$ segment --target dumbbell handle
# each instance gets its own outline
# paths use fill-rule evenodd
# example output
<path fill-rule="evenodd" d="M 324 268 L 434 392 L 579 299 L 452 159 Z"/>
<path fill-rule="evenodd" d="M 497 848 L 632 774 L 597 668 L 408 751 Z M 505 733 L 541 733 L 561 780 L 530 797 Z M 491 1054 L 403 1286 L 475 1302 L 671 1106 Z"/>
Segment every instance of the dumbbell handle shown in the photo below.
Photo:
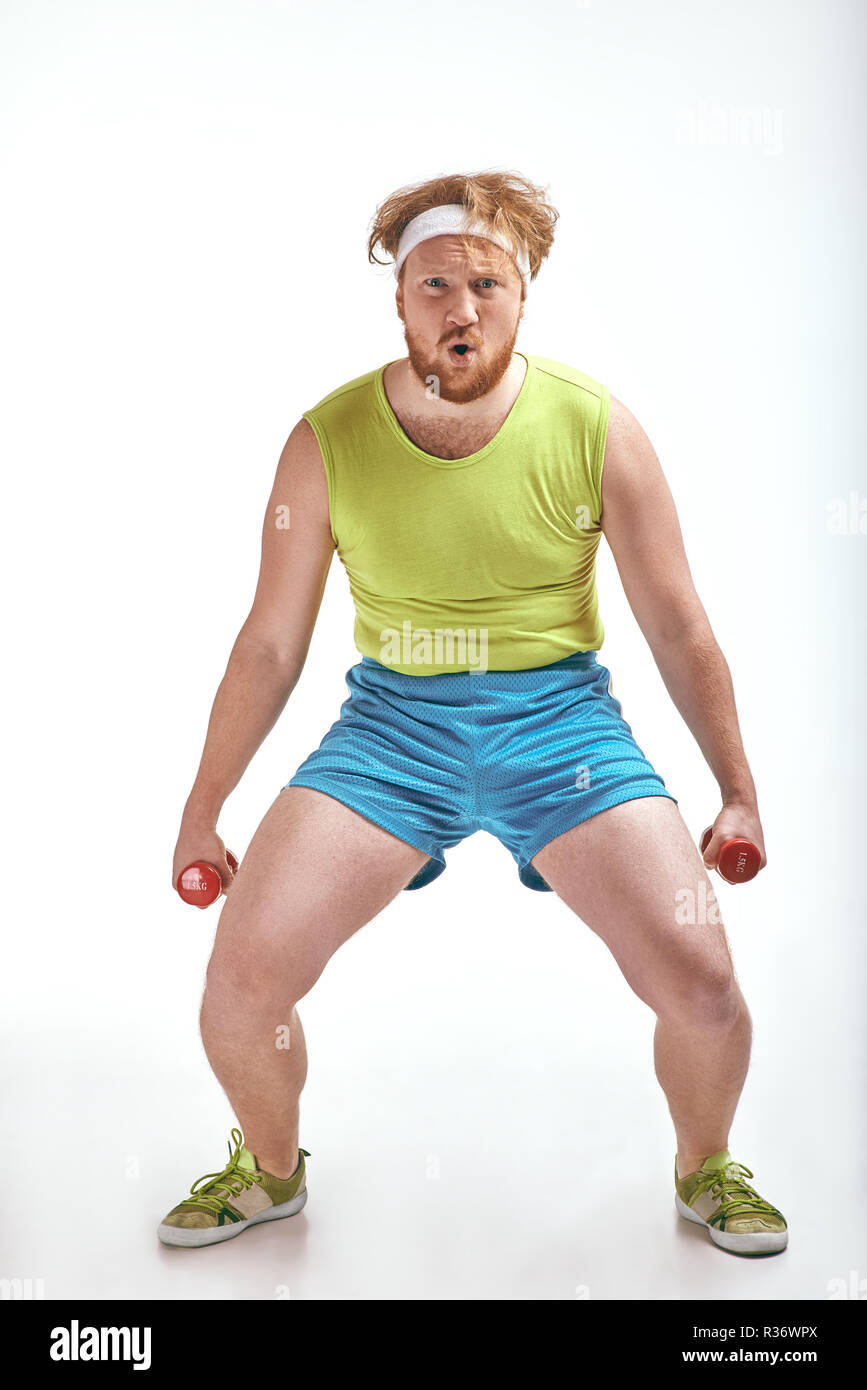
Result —
<path fill-rule="evenodd" d="M 759 870 L 761 859 L 761 854 L 757 846 L 746 838 L 738 837 L 725 840 L 718 855 L 717 870 L 722 878 L 733 884 L 745 883 L 755 877 Z M 700 849 L 703 854 L 712 837 L 713 829 L 711 825 L 703 832 L 700 843 Z"/>
<path fill-rule="evenodd" d="M 218 898 L 222 891 L 222 879 L 214 865 L 200 860 L 189 865 L 180 873 L 176 887 L 179 894 L 184 902 L 204 909 Z M 238 861 L 228 849 L 225 854 L 227 861 L 234 874 L 238 867 Z"/>

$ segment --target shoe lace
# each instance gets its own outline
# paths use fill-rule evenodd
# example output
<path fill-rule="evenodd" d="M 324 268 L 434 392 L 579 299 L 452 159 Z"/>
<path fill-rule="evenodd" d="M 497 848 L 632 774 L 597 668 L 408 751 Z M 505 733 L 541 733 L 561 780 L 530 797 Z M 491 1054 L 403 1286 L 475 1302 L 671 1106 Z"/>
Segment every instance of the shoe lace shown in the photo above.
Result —
<path fill-rule="evenodd" d="M 190 1190 L 191 1196 L 195 1198 L 195 1203 L 219 1213 L 227 1197 L 238 1194 L 255 1183 L 261 1184 L 261 1175 L 247 1171 L 238 1167 L 243 1139 L 241 1131 L 233 1128 L 230 1133 L 236 1145 L 233 1153 L 231 1141 L 227 1141 L 229 1152 L 229 1162 L 223 1170 L 217 1173 L 204 1175 L 195 1181 Z M 204 1182 L 205 1188 L 199 1188 Z"/>
<path fill-rule="evenodd" d="M 781 1212 L 761 1196 L 745 1181 L 745 1177 L 751 1178 L 755 1175 L 745 1165 L 732 1161 L 722 1170 L 711 1170 L 703 1173 L 696 1186 L 691 1205 L 699 1195 L 707 1191 L 720 1199 L 720 1207 L 708 1219 L 710 1224 L 729 1220 L 732 1216 L 747 1215 L 774 1215 L 784 1219 Z"/>

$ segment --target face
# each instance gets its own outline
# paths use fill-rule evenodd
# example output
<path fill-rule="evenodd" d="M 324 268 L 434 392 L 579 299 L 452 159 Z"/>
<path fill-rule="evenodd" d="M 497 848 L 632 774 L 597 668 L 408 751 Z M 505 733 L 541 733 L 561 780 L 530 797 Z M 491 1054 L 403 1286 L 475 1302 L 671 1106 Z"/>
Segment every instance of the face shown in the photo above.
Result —
<path fill-rule="evenodd" d="M 521 299 L 521 279 L 511 259 L 495 244 L 480 237 L 472 237 L 473 254 L 467 258 L 460 236 L 441 235 L 420 243 L 407 257 L 396 295 L 397 311 L 403 323 L 411 370 L 426 388 L 432 375 L 439 379 L 438 397 L 456 403 L 469 403 L 493 390 L 509 368 L 523 307 Z M 468 345 L 463 354 L 454 350 L 454 344 Z"/>

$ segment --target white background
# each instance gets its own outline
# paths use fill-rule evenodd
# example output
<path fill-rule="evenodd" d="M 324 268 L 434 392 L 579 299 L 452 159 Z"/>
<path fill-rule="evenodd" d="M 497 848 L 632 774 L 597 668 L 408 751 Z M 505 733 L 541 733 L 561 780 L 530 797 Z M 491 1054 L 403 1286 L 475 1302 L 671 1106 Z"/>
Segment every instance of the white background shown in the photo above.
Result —
<path fill-rule="evenodd" d="M 864 409 L 864 6 L 842 0 L 503 4 L 399 10 L 387 4 L 5 2 L 0 27 L 3 218 L 4 719 L 3 1178 L 29 1200 L 4 1202 L 1 1276 L 41 1279 L 46 1298 L 828 1298 L 834 1283 L 867 1280 L 864 1209 L 864 534 L 830 534 L 828 503 L 867 492 Z M 526 891 L 505 848 L 482 833 L 449 852 L 447 873 L 426 889 L 401 895 L 336 955 L 301 1008 L 310 1057 L 300 1141 L 309 1151 L 310 1199 L 302 1215 L 206 1252 L 165 1251 L 154 1226 L 199 1175 L 223 1167 L 232 1114 L 198 1041 L 197 1006 L 219 909 L 187 909 L 170 889 L 171 853 L 217 685 L 256 584 L 262 516 L 280 449 L 301 412 L 340 384 L 405 353 L 390 267 L 368 265 L 365 240 L 376 205 L 397 187 L 439 174 L 511 167 L 545 187 L 561 216 L 552 253 L 531 290 L 516 347 L 566 362 L 607 383 L 650 433 L 674 493 L 695 581 L 732 671 L 744 741 L 758 789 L 770 864 L 749 887 L 714 880 L 755 1031 L 752 1065 L 732 1133 L 731 1150 L 790 1221 L 790 1249 L 773 1261 L 730 1258 L 673 1212 L 674 1132 L 652 1066 L 653 1013 L 631 993 L 606 948 L 554 895 Z M 347 579 L 335 557 L 305 670 L 285 712 L 226 806 L 219 830 L 240 855 L 273 798 L 338 714 L 355 651 Z M 697 836 L 720 808 L 715 782 L 664 687 L 603 542 L 597 567 L 607 664 L 627 720 Z"/>

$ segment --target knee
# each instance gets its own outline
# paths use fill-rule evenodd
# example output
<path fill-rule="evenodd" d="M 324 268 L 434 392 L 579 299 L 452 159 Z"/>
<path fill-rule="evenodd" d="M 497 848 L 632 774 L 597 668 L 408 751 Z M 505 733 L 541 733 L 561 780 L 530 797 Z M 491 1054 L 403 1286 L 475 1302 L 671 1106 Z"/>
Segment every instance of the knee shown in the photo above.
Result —
<path fill-rule="evenodd" d="M 203 1006 L 229 1010 L 241 1008 L 249 1012 L 266 1011 L 278 1005 L 285 1013 L 286 1007 L 294 1007 L 312 986 L 322 967 L 304 947 L 303 942 L 288 927 L 276 932 L 268 925 L 261 931 L 248 921 L 243 936 L 233 933 L 217 937 L 206 971 Z"/>
<path fill-rule="evenodd" d="M 233 1000 L 246 1001 L 248 1006 L 254 1003 L 260 996 L 265 997 L 272 982 L 269 972 L 259 963 L 254 963 L 246 953 L 238 957 L 229 957 L 226 952 L 215 948 L 207 965 L 203 1005 L 225 1006 Z"/>
<path fill-rule="evenodd" d="M 744 999 L 730 966 L 708 967 L 692 972 L 687 982 L 677 993 L 671 1012 L 676 1013 L 680 1019 L 704 1028 L 726 1030 L 730 1029 L 740 1016 L 747 1012 Z"/>

